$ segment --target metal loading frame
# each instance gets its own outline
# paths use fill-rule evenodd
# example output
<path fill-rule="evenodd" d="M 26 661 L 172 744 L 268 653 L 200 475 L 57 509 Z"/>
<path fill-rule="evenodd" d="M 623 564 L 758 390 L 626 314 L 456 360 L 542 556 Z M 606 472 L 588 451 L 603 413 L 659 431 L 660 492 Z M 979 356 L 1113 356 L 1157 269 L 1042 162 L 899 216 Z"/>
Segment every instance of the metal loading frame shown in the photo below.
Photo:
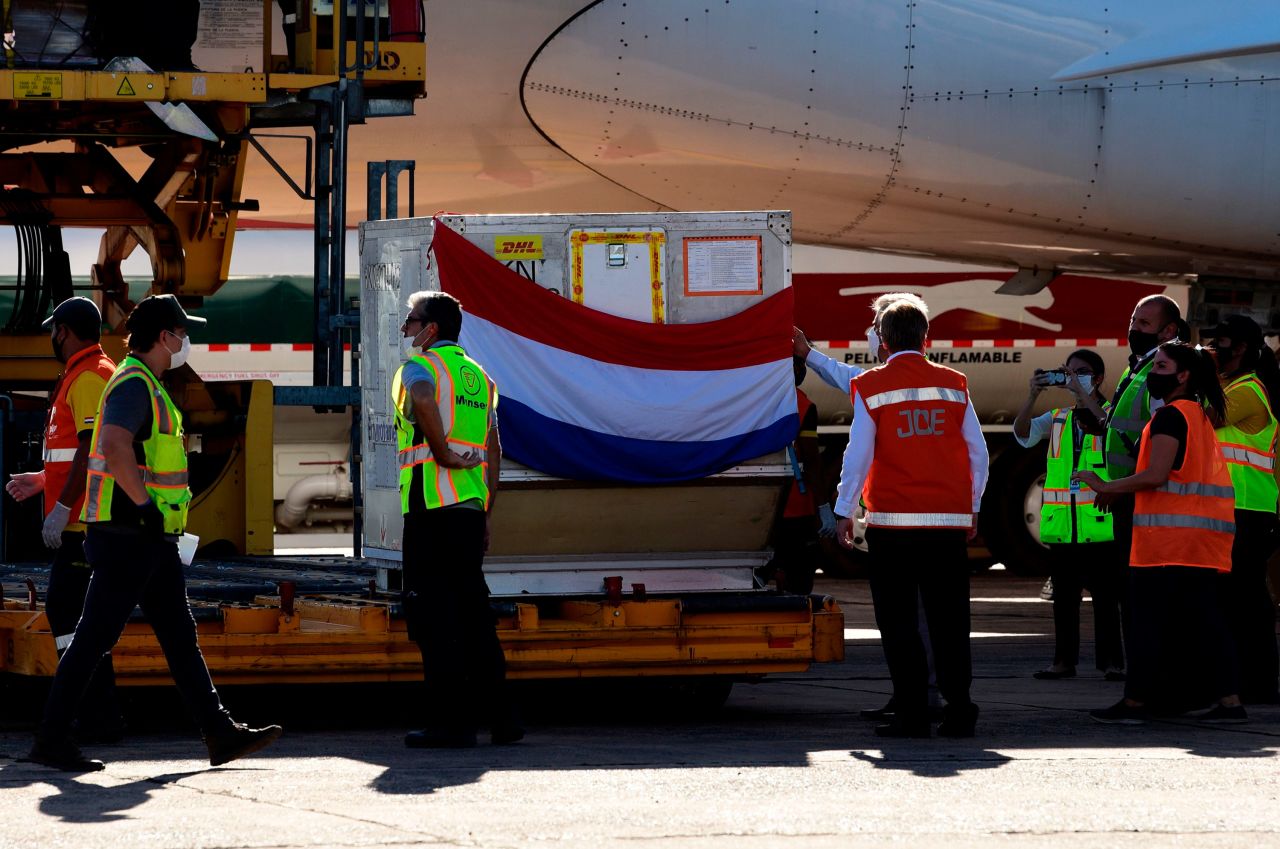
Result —
<path fill-rule="evenodd" d="M 843 660 L 843 613 L 832 597 L 749 593 L 721 596 L 713 606 L 670 598 L 619 601 L 569 600 L 542 606 L 521 602 L 495 604 L 499 636 L 507 657 L 509 678 L 518 679 L 724 675 L 743 678 L 805 670 L 813 663 Z M 416 644 L 409 641 L 397 600 L 389 596 L 323 595 L 296 598 L 290 614 L 277 596 L 258 596 L 250 603 L 231 605 L 192 601 L 202 652 L 218 685 L 265 683 L 336 683 L 411 681 L 421 677 L 421 660 Z M 31 610 L 26 600 L 6 599 L 0 615 L 0 671 L 31 677 L 52 677 L 57 661 L 53 638 L 42 609 Z M 165 659 L 151 629 L 139 617 L 130 621 L 112 653 L 119 685 L 157 685 L 171 681 Z"/>

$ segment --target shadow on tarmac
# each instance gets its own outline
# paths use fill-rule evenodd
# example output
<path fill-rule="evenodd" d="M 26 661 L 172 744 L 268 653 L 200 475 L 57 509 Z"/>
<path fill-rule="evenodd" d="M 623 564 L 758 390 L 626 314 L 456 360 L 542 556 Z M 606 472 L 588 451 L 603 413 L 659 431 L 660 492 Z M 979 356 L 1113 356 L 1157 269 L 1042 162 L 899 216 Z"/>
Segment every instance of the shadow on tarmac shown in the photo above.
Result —
<path fill-rule="evenodd" d="M 820 760 L 847 759 L 925 778 L 947 779 L 1029 758 L 1113 757 L 1112 751 L 1170 750 L 1205 758 L 1272 758 L 1280 745 L 1280 706 L 1250 707 L 1251 725 L 1207 728 L 1186 717 L 1159 718 L 1140 728 L 1105 726 L 1090 721 L 1086 710 L 1114 703 L 1123 689 L 1083 669 L 1078 680 L 1042 683 L 1029 677 L 1053 652 L 1050 608 L 1035 599 L 1039 581 L 977 578 L 975 592 L 993 597 L 974 606 L 974 631 L 990 635 L 974 641 L 975 700 L 983 707 L 976 739 L 891 740 L 874 737 L 873 724 L 858 718 L 858 709 L 881 706 L 890 690 L 877 640 L 850 637 L 844 663 L 818 667 L 811 673 L 772 677 L 757 685 L 737 684 L 724 709 L 709 712 L 698 690 L 645 681 L 513 682 L 513 689 L 530 734 L 517 746 L 493 747 L 482 731 L 478 748 L 467 750 L 408 750 L 401 744 L 404 732 L 420 726 L 425 693 L 420 683 L 220 687 L 224 701 L 238 720 L 252 724 L 278 722 L 287 728 L 284 738 L 243 765 L 268 766 L 273 758 L 351 758 L 382 769 L 368 784 L 377 792 L 397 796 L 422 795 L 479 781 L 490 772 L 771 768 L 805 768 Z M 155 789 L 197 773 L 170 772 L 108 788 L 13 759 L 26 752 L 45 688 L 11 680 L 0 684 L 0 766 L 0 788 L 46 782 L 60 790 L 42 802 L 42 812 L 69 822 L 107 822 L 144 803 Z M 112 762 L 204 760 L 204 748 L 174 687 L 121 688 L 130 734 L 118 747 L 85 746 L 86 754 Z M 860 582 L 840 586 L 849 628 L 871 627 L 869 602 Z"/>

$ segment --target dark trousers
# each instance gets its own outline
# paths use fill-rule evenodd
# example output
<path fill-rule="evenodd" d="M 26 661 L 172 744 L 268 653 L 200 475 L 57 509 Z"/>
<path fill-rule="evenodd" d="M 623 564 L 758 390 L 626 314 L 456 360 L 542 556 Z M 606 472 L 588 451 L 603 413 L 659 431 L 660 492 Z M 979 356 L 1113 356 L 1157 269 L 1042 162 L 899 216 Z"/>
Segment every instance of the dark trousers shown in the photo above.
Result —
<path fill-rule="evenodd" d="M 1085 587 L 1090 591 L 1094 618 L 1096 668 L 1102 671 L 1112 668 L 1123 669 L 1125 665 L 1121 631 L 1121 600 L 1126 594 L 1127 555 L 1122 566 L 1113 542 L 1080 544 L 1056 544 L 1049 546 L 1053 591 L 1053 609 L 1055 629 L 1055 663 L 1075 667 L 1079 660 L 1081 592 Z"/>
<path fill-rule="evenodd" d="M 63 532 L 61 545 L 55 552 L 51 567 L 46 602 L 46 613 L 60 658 L 64 654 L 82 614 L 92 572 L 84 552 L 84 532 Z M 102 657 L 86 689 L 77 718 L 78 725 L 85 731 L 118 727 L 121 723 L 120 710 L 115 687 L 114 671 L 110 652 Z"/>
<path fill-rule="evenodd" d="M 818 522 L 814 515 L 794 517 L 783 517 L 775 529 L 774 556 L 769 565 L 778 576 L 779 589 L 798 594 L 806 595 L 812 592 L 817 562 L 820 555 L 820 545 L 817 534 Z"/>
<path fill-rule="evenodd" d="M 1219 573 L 1202 567 L 1166 566 L 1162 567 L 1130 567 L 1129 574 L 1132 640 L 1129 644 L 1129 667 L 1124 696 L 1147 705 L 1155 701 L 1185 710 L 1238 692 L 1238 672 L 1230 634 L 1222 611 Z"/>
<path fill-rule="evenodd" d="M 1275 701 L 1280 670 L 1276 636 L 1276 609 L 1267 586 L 1267 563 L 1273 548 L 1273 533 L 1276 523 L 1276 515 L 1259 511 L 1235 510 L 1236 533 L 1232 549 L 1232 570 L 1224 579 L 1224 599 L 1240 670 L 1241 697 L 1248 701 Z"/>
<path fill-rule="evenodd" d="M 918 609 L 923 607 L 936 668 L 939 690 L 952 710 L 969 706 L 972 676 L 970 638 L 969 577 L 965 531 L 945 529 L 889 529 L 873 527 L 867 530 L 871 589 L 876 620 L 894 689 L 894 699 L 900 721 L 908 725 L 928 721 L 928 665 L 918 620 Z"/>
<path fill-rule="evenodd" d="M 191 714 L 205 733 L 223 731 L 232 721 L 221 704 L 197 642 L 196 627 L 190 609 L 176 543 L 139 534 L 121 534 L 89 527 L 84 550 L 93 569 L 82 614 L 71 643 L 60 660 L 49 695 L 39 733 L 44 740 L 65 739 L 78 707 L 101 660 L 113 648 L 135 607 L 140 605 L 163 650 L 171 673 Z"/>
<path fill-rule="evenodd" d="M 1132 547 L 1133 519 L 1135 500 L 1133 494 L 1126 494 L 1118 497 L 1111 507 L 1114 539 L 1110 554 L 1111 573 L 1115 578 L 1119 587 L 1120 607 L 1120 620 L 1123 645 L 1127 648 L 1133 645 L 1131 606 L 1131 582 L 1129 578 L 1129 565 Z M 1129 661 L 1132 662 L 1132 650 L 1128 649 Z"/>
<path fill-rule="evenodd" d="M 445 732 L 469 732 L 486 719 L 492 728 L 514 721 L 506 688 L 504 655 L 496 633 L 496 622 L 482 570 L 486 516 L 483 511 L 458 506 L 404 515 L 403 554 L 403 601 L 410 639 L 416 641 L 422 654 L 427 701 L 426 718 L 429 729 Z"/>

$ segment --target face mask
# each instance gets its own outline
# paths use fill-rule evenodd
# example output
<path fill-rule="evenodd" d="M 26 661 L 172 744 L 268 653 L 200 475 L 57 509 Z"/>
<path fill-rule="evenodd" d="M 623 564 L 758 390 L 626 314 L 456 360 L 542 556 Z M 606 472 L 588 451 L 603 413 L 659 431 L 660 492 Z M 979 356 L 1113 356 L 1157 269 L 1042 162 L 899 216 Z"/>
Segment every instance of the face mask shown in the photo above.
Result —
<path fill-rule="evenodd" d="M 870 354 L 873 359 L 878 359 L 881 341 L 873 325 L 867 331 L 866 336 Z"/>
<path fill-rule="evenodd" d="M 1092 375 L 1077 375 L 1077 380 L 1083 391 L 1086 395 L 1091 393 L 1093 389 L 1092 379 Z"/>
<path fill-rule="evenodd" d="M 1156 334 L 1138 331 L 1134 330 L 1130 330 L 1128 334 L 1129 345 L 1132 353 L 1137 356 L 1142 356 L 1155 348 L 1159 343 Z"/>
<path fill-rule="evenodd" d="M 402 347 L 402 354 L 406 359 L 418 352 L 419 348 L 416 341 L 422 332 L 420 329 L 419 333 L 411 337 L 402 337 L 401 343 Z"/>
<path fill-rule="evenodd" d="M 186 363 L 190 354 L 191 344 L 188 337 L 179 337 L 181 343 L 178 352 L 171 352 L 171 361 L 169 367 L 171 369 L 175 369 L 180 367 Z"/>
<path fill-rule="evenodd" d="M 1147 389 L 1151 397 L 1160 400 L 1164 400 L 1180 386 L 1177 374 L 1152 373 L 1148 374 L 1146 382 Z"/>

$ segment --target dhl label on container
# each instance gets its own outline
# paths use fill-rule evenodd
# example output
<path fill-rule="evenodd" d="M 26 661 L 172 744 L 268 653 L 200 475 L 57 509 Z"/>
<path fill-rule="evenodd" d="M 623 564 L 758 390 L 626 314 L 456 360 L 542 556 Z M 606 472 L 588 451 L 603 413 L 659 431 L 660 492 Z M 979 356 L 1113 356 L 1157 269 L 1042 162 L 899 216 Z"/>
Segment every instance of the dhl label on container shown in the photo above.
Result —
<path fill-rule="evenodd" d="M 540 260 L 544 259 L 543 240 L 542 235 L 508 235 L 495 238 L 494 247 L 494 257 L 501 262 L 529 260 Z"/>

